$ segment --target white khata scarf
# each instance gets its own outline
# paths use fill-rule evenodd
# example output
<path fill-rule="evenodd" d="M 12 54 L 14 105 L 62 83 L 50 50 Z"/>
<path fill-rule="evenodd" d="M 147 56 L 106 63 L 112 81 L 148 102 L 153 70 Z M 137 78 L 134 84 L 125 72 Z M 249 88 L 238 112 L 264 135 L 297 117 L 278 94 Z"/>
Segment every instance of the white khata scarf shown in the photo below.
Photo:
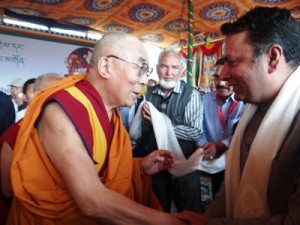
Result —
<path fill-rule="evenodd" d="M 244 218 L 262 218 L 269 215 L 269 209 L 267 199 L 267 194 L 268 182 L 273 159 L 275 158 L 290 128 L 292 122 L 300 107 L 300 66 L 299 68 L 288 78 L 263 119 L 251 146 L 248 158 L 242 174 L 240 174 L 240 147 L 243 134 L 247 125 L 253 116 L 258 106 L 251 104 L 247 104 L 244 112 L 241 118 L 234 135 L 228 152 L 225 173 L 226 207 L 227 217 Z"/>
<path fill-rule="evenodd" d="M 219 158 L 212 160 L 203 160 L 202 149 L 195 151 L 187 160 L 184 156 L 177 139 L 172 125 L 170 120 L 165 114 L 161 113 L 149 102 L 146 102 L 149 104 L 151 113 L 153 130 L 154 130 L 156 141 L 158 149 L 170 151 L 174 156 L 176 160 L 175 161 L 174 166 L 170 171 L 172 174 L 179 177 L 185 175 L 194 171 L 199 170 L 207 172 L 213 174 L 225 169 L 226 153 L 222 154 Z M 142 102 L 139 107 L 132 124 L 130 128 L 129 134 L 132 141 L 138 140 L 141 135 L 141 124 L 142 118 L 141 113 L 141 109 L 144 102 Z"/>

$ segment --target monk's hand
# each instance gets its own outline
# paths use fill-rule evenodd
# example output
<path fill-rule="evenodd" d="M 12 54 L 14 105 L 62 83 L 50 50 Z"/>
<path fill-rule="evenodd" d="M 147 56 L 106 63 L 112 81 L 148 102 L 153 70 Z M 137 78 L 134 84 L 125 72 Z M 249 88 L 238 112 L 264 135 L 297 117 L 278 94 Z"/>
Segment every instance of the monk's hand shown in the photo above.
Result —
<path fill-rule="evenodd" d="M 151 175 L 156 173 L 162 170 L 168 170 L 172 168 L 175 160 L 173 155 L 168 151 L 164 150 L 155 150 L 145 157 L 141 159 L 140 167 L 142 172 L 146 174 Z"/>
<path fill-rule="evenodd" d="M 191 211 L 187 211 L 185 210 L 179 213 L 174 213 L 173 215 L 187 224 L 194 225 L 206 225 L 207 223 L 207 219 L 203 216 L 197 213 Z"/>

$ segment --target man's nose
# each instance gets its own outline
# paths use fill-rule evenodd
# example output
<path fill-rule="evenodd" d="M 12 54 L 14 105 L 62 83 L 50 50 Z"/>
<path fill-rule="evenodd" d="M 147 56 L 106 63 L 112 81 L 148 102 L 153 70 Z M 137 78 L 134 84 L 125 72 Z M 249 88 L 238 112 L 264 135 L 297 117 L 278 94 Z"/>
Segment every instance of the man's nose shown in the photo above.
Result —
<path fill-rule="evenodd" d="M 166 72 L 167 75 L 172 74 L 173 70 L 171 66 L 170 68 L 168 65 Z"/>
<path fill-rule="evenodd" d="M 140 79 L 139 83 L 143 86 L 145 86 L 148 82 L 147 73 L 143 74 L 140 78 Z"/>

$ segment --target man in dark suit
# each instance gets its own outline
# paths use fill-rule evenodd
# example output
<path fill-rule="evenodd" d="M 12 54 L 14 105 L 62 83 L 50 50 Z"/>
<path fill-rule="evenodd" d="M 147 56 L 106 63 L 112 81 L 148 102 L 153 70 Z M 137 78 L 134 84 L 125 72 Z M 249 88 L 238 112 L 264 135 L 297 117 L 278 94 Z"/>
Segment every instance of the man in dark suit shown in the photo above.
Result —
<path fill-rule="evenodd" d="M 15 112 L 13 103 L 9 96 L 4 93 L 5 92 L 0 91 L 0 131 L 0 135 L 12 124 L 15 122 Z"/>

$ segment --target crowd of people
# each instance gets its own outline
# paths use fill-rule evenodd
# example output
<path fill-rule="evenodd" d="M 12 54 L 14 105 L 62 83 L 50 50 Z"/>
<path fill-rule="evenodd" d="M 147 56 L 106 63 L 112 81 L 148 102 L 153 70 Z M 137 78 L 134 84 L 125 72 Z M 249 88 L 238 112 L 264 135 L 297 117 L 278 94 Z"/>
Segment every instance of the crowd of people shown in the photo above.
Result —
<path fill-rule="evenodd" d="M 20 77 L 11 82 L 11 98 L 0 91 L 0 152 L 0 181 L 1 185 L 0 204 L 0 224 L 15 225 L 39 224 L 43 225 L 84 224 L 223 225 L 241 224 L 246 225 L 300 225 L 300 145 L 299 141 L 300 127 L 300 27 L 288 9 L 256 7 L 233 22 L 224 23 L 220 29 L 225 38 L 223 55 L 215 64 L 215 71 L 211 85 L 214 90 L 201 96 L 198 90 L 182 81 L 186 70 L 186 61 L 180 52 L 170 49 L 162 51 L 158 57 L 156 69 L 159 80 L 148 80 L 147 76 L 152 72 L 146 50 L 140 40 L 128 34 L 120 32 L 108 32 L 96 43 L 87 74 L 74 75 L 66 78 L 50 73 L 24 81 Z M 200 171 L 210 174 L 214 200 L 204 209 L 201 203 L 201 192 Z M 146 85 L 148 90 L 141 93 Z"/>

